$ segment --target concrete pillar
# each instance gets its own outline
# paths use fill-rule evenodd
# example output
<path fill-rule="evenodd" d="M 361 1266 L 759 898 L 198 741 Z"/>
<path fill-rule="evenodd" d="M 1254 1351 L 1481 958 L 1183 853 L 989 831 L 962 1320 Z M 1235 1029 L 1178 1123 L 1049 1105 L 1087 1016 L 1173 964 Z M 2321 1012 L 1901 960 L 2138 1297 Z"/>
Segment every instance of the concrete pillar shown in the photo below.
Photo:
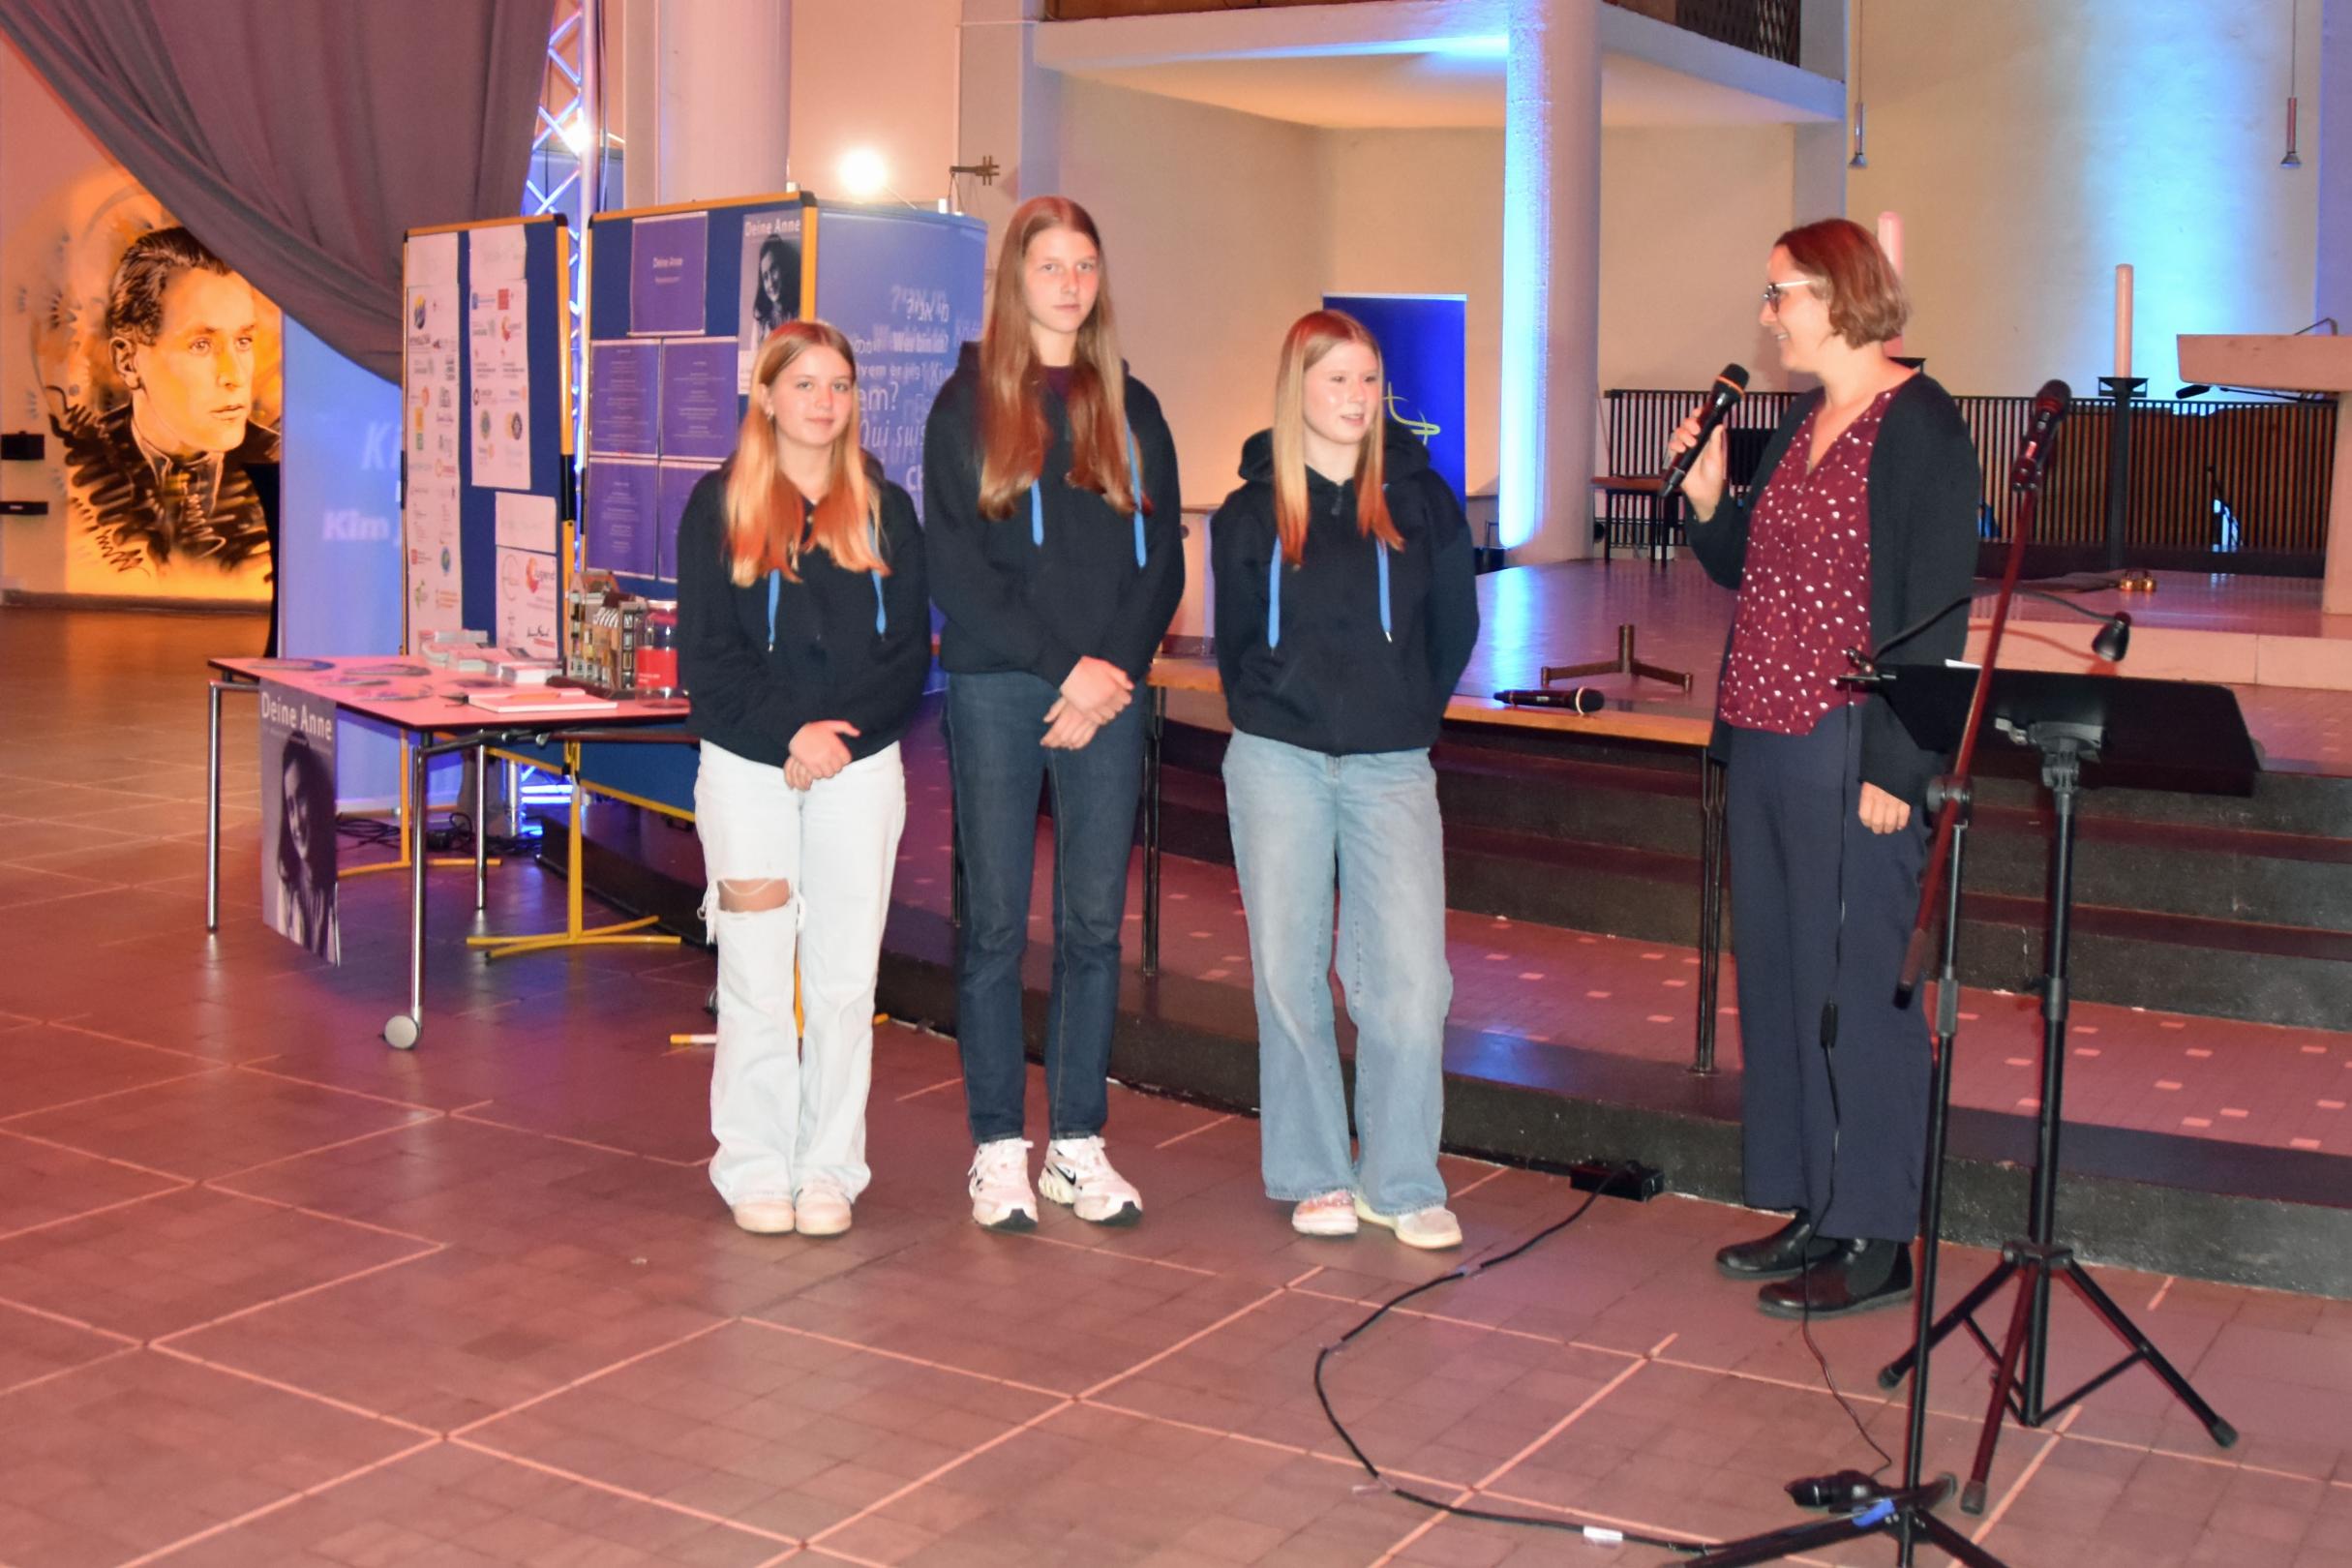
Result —
<path fill-rule="evenodd" d="M 1516 564 L 1582 558 L 1591 552 L 1591 492 L 1597 398 L 1601 118 L 1598 0 L 1511 0 L 1506 87 L 1498 532 Z"/>
<path fill-rule="evenodd" d="M 630 207 L 718 199 L 781 191 L 788 182 L 792 0 L 625 0 L 620 20 L 628 73 L 617 92 L 608 83 L 608 101 L 619 105 L 618 128 L 625 140 L 624 199 Z"/>
<path fill-rule="evenodd" d="M 992 186 L 969 179 L 959 181 L 967 211 L 998 231 L 1021 200 L 1060 190 L 1060 75 L 1036 64 L 1035 49 L 1044 0 L 963 0 L 956 163 L 967 166 L 992 157 L 1003 171 Z"/>

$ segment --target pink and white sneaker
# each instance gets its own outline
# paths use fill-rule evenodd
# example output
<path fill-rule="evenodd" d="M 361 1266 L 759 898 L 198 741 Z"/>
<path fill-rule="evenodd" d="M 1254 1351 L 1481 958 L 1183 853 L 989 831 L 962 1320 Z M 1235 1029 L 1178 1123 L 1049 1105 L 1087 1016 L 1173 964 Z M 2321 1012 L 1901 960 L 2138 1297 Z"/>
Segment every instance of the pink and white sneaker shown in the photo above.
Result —
<path fill-rule="evenodd" d="M 975 1221 L 984 1227 L 1001 1231 L 1030 1231 L 1038 1224 L 1036 1201 L 1025 1167 L 1029 1141 L 1016 1137 L 992 1140 L 979 1145 L 970 1170 L 968 1184 Z"/>
<path fill-rule="evenodd" d="M 1139 1191 L 1111 1166 L 1100 1136 L 1051 1140 L 1038 1187 L 1046 1198 L 1071 1208 L 1078 1218 L 1096 1224 L 1122 1226 L 1134 1224 L 1141 1219 L 1142 1207 Z"/>

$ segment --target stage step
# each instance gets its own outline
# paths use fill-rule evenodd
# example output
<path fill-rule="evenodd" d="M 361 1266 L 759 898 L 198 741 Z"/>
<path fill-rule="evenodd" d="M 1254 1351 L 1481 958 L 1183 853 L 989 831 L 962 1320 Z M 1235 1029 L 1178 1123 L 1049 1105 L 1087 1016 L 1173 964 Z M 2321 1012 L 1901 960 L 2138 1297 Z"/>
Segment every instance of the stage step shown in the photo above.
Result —
<path fill-rule="evenodd" d="M 2070 1123 L 2065 1139 L 2064 1235 L 2088 1261 L 2335 1297 L 2352 1297 L 2352 1194 L 2340 1157 Z M 1575 1044 L 1537 1044 L 1515 1037 L 1456 1028 L 1448 1030 L 1443 1145 L 1457 1154 L 1556 1170 L 1582 1160 L 1638 1160 L 1663 1170 L 1671 1190 L 1732 1203 L 1740 1199 L 1739 1079 L 1735 1070 L 1700 1078 L 1680 1067 Z M 1124 968 L 1111 1072 L 1122 1083 L 1249 1114 L 1257 1106 L 1256 1025 L 1249 989 L 1165 973 L 1152 980 Z M 1945 1235 L 1963 1244 L 1996 1246 L 2024 1229 L 2035 1129 L 2030 1117 L 1959 1107 L 1951 1118 Z M 877 1001 L 896 1018 L 954 1033 L 953 930 L 943 916 L 899 906 L 891 910 Z M 1043 1040 L 1046 995 L 1033 983 L 1024 996 L 1028 1039 Z M 1343 1052 L 1353 1052 L 1353 1033 L 1342 1011 L 1338 1023 Z"/>
<path fill-rule="evenodd" d="M 2087 791 L 2078 829 L 2071 975 L 2078 999 L 2249 1021 L 2334 1029 L 2352 1016 L 2352 780 L 2268 773 L 2247 799 L 2115 788 Z M 1699 762 L 1690 751 L 1599 739 L 1561 756 L 1556 734 L 1537 755 L 1510 733 L 1450 734 L 1434 754 L 1446 829 L 1449 903 L 1456 909 L 1637 939 L 1690 944 L 1699 936 Z M 1999 772 L 1980 781 L 1965 886 L 1961 976 L 1970 984 L 2028 990 L 2041 972 L 2052 824 L 2048 799 L 2018 754 L 2004 750 L 1989 759 Z M 1162 831 L 1170 852 L 1228 864 L 1232 857 L 1218 769 L 1225 737 L 1219 730 L 1169 726 Z"/>

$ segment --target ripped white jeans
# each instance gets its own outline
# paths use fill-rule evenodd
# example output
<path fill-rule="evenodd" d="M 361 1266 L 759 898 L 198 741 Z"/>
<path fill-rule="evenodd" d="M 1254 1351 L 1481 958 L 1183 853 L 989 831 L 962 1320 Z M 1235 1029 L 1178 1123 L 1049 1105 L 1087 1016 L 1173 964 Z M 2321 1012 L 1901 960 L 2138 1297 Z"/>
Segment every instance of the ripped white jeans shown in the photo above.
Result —
<path fill-rule="evenodd" d="M 718 949 L 718 1021 L 711 1097 L 712 1131 L 718 1146 L 709 1167 L 714 1186 L 729 1205 L 792 1197 L 814 1177 L 829 1179 L 854 1200 L 871 1179 L 864 1158 L 864 1116 L 871 1076 L 872 1024 L 879 952 L 906 806 L 900 749 L 893 744 L 803 792 L 785 785 L 782 768 L 752 762 L 706 741 L 702 743 L 694 801 L 708 886 L 702 914 Z M 720 886 L 778 881 L 789 884 L 790 900 L 769 909 L 727 910 Z M 796 951 L 803 1026 L 795 1027 Z"/>

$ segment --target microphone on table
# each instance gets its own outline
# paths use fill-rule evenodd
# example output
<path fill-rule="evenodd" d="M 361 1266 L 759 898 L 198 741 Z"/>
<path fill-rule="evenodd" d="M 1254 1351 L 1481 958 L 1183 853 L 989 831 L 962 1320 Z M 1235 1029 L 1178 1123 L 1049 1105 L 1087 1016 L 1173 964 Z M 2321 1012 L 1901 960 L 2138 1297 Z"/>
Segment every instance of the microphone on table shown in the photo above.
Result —
<path fill-rule="evenodd" d="M 1705 446 L 1715 431 L 1742 398 L 1749 380 L 1749 374 L 1745 367 L 1735 363 L 1726 366 L 1716 378 L 1701 413 L 1698 438 L 1691 447 L 1674 456 L 1661 475 L 1659 495 L 1661 503 L 1673 498 L 1678 491 L 1699 454 Z"/>
<path fill-rule="evenodd" d="M 1579 687 L 1567 691 L 1540 688 L 1497 690 L 1493 694 L 1494 700 L 1510 706 L 1559 709 L 1586 716 L 1599 712 L 1605 705 L 1605 695 L 1595 688 Z"/>

